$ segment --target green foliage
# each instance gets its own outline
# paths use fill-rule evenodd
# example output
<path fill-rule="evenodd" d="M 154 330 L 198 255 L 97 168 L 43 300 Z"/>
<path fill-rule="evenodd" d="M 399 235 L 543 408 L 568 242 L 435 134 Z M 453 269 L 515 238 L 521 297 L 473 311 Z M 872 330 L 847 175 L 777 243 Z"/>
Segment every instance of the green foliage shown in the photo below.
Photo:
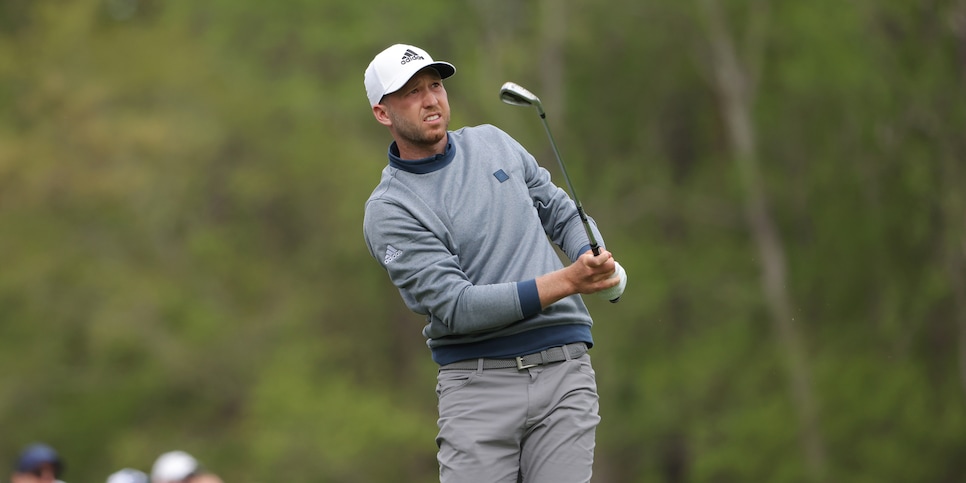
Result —
<path fill-rule="evenodd" d="M 361 242 L 362 207 L 384 164 L 388 133 L 371 119 L 361 77 L 372 55 L 391 42 L 412 42 L 457 65 L 458 74 L 447 82 L 455 126 L 494 123 L 514 135 L 557 176 L 543 131 L 534 119 L 496 101 L 502 81 L 516 80 L 541 95 L 581 199 L 631 277 L 620 305 L 586 298 L 596 320 L 594 360 L 602 399 L 596 471 L 602 481 L 806 481 L 809 471 L 785 359 L 762 293 L 758 254 L 744 217 L 742 188 L 729 152 L 720 92 L 713 79 L 707 33 L 696 2 L 511 2 L 399 2 L 79 0 L 0 3 L 0 280 L 0 453 L 11 455 L 31 440 L 47 440 L 68 458 L 68 482 L 96 481 L 125 465 L 147 470 L 155 456 L 170 449 L 187 449 L 228 481 L 435 481 L 433 366 L 420 334 L 421 318 L 408 312 Z M 966 475 L 959 453 L 966 444 L 962 334 L 966 331 L 965 170 L 966 103 L 962 93 L 966 6 L 955 2 L 724 2 L 726 23 L 753 84 L 752 113 L 766 196 L 788 261 L 788 291 L 807 356 L 831 481 L 961 481 Z M 553 65 L 562 66 L 558 77 L 542 75 Z"/>

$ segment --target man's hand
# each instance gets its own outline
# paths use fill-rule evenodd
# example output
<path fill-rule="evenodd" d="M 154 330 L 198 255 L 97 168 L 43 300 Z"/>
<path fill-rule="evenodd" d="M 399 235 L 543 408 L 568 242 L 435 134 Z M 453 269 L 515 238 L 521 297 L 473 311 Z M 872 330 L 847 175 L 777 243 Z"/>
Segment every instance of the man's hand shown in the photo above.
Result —
<path fill-rule="evenodd" d="M 542 307 L 546 307 L 568 296 L 576 294 L 590 294 L 611 288 L 621 283 L 621 277 L 612 277 L 616 269 L 616 263 L 609 251 L 601 250 L 600 254 L 595 257 L 591 251 L 585 252 L 572 264 L 562 269 L 537 277 L 536 281 Z"/>
<path fill-rule="evenodd" d="M 627 279 L 626 271 L 624 269 L 619 263 L 615 261 L 615 271 L 610 277 L 619 279 L 619 283 L 611 288 L 596 292 L 596 295 L 615 303 L 620 299 L 626 287 Z"/>

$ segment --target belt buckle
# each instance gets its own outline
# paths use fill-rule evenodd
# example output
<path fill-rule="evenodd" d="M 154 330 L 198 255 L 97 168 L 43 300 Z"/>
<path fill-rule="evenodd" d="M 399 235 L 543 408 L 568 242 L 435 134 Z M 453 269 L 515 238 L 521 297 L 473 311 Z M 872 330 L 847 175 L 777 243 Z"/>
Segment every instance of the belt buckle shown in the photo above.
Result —
<path fill-rule="evenodd" d="M 540 364 L 533 363 L 535 364 L 524 364 L 523 360 L 523 356 L 519 356 L 515 358 L 516 362 L 517 369 L 520 370 L 538 366 Z"/>

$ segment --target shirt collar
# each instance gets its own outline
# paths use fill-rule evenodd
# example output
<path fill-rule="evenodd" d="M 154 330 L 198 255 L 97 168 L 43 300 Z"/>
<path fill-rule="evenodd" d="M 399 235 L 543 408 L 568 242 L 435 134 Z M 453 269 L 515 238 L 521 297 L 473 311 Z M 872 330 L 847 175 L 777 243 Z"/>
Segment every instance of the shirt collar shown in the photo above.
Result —
<path fill-rule="evenodd" d="M 390 144 L 388 152 L 389 164 L 393 167 L 398 169 L 416 174 L 424 174 L 439 170 L 447 166 L 455 158 L 455 148 L 451 142 L 447 143 L 444 153 L 438 154 L 425 158 L 417 160 L 404 160 L 400 158 L 397 143 L 394 141 Z"/>

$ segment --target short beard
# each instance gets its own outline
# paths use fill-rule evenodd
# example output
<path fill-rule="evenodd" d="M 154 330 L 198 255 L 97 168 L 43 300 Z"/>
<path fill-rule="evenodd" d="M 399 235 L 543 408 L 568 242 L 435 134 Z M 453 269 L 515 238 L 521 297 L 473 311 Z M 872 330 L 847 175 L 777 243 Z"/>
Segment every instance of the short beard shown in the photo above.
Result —
<path fill-rule="evenodd" d="M 405 119 L 396 116 L 392 110 L 386 110 L 398 136 L 407 142 L 416 146 L 429 147 L 433 147 L 446 136 L 446 131 L 448 128 L 449 119 L 445 117 L 443 133 L 427 133 L 416 125 Z M 442 111 L 439 115 L 443 116 Z"/>

